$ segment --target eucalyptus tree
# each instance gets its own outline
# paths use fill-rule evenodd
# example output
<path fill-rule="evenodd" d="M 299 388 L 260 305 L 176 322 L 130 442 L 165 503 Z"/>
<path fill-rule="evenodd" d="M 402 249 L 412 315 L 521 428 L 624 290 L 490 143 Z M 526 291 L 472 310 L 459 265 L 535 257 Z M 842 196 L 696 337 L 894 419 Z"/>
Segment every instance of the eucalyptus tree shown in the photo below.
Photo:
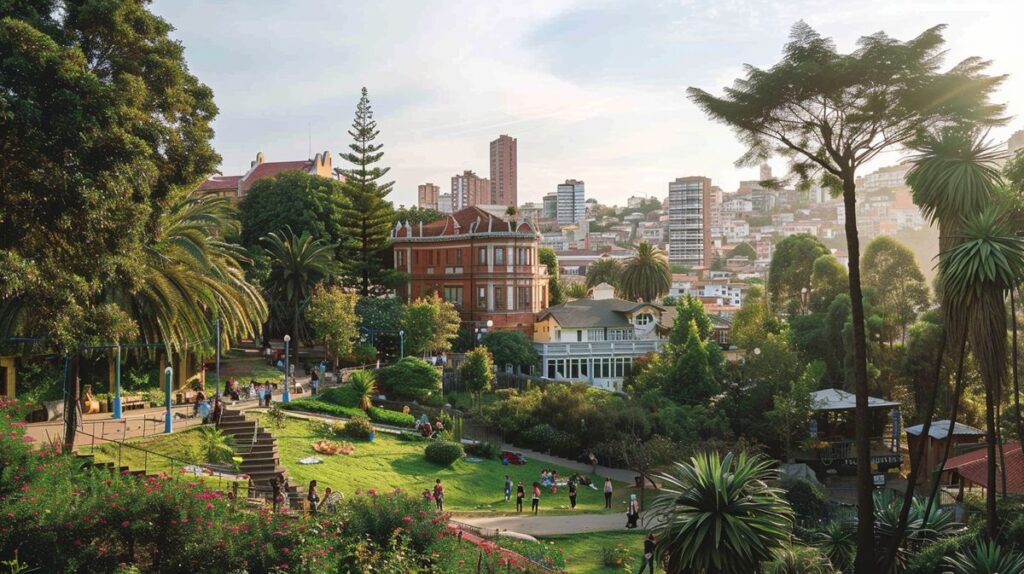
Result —
<path fill-rule="evenodd" d="M 988 98 L 1004 77 L 985 75 L 988 62 L 972 57 L 942 72 L 944 51 L 943 26 L 937 26 L 904 43 L 880 33 L 861 38 L 854 52 L 840 53 L 831 39 L 823 37 L 802 21 L 794 26 L 781 61 L 767 70 L 747 65 L 745 77 L 739 79 L 719 97 L 697 88 L 689 88 L 689 97 L 711 117 L 732 127 L 748 148 L 739 163 L 756 164 L 776 153 L 788 157 L 793 174 L 805 185 L 817 176 L 823 185 L 843 196 L 853 331 L 853 370 L 856 392 L 858 544 L 855 572 L 865 574 L 876 570 L 872 536 L 873 512 L 870 454 L 870 425 L 864 307 L 860 273 L 860 249 L 856 211 L 856 180 L 861 167 L 885 151 L 902 146 L 931 126 L 966 120 L 982 123 L 998 123 L 1004 107 L 990 103 Z"/>

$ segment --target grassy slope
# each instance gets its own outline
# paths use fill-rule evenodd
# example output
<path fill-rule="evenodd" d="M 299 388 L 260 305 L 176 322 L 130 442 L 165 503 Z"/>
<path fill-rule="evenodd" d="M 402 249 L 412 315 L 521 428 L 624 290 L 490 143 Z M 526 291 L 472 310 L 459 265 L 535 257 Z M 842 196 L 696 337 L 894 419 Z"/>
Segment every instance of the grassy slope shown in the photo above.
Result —
<path fill-rule="evenodd" d="M 529 485 L 539 478 L 540 469 L 549 466 L 533 461 L 521 466 L 503 466 L 496 459 L 475 463 L 460 461 L 449 468 L 442 468 L 426 461 L 423 455 L 424 442 L 403 442 L 390 435 L 379 433 L 373 443 L 353 441 L 357 449 L 353 455 L 319 456 L 325 462 L 317 465 L 299 465 L 296 461 L 316 454 L 310 446 L 315 437 L 309 433 L 308 423 L 290 418 L 284 429 L 272 429 L 277 438 L 283 465 L 287 467 L 293 480 L 302 485 L 315 478 L 321 491 L 329 486 L 349 495 L 357 489 L 375 488 L 382 491 L 398 488 L 417 493 L 432 486 L 436 478 L 442 479 L 446 494 L 446 510 L 515 513 L 514 500 L 505 504 L 503 497 L 504 474 L 511 475 L 514 482 L 523 481 L 528 490 L 525 506 L 529 508 Z M 603 492 L 588 488 L 579 488 L 577 511 L 603 512 Z M 565 489 L 561 488 L 555 496 L 547 488 L 542 492 L 541 512 L 568 512 L 568 499 Z M 616 484 L 616 499 L 611 512 L 624 512 L 627 489 L 621 484 Z M 561 476 L 568 476 L 569 470 L 556 467 Z"/>
<path fill-rule="evenodd" d="M 646 535 L 645 531 L 637 530 L 633 531 L 621 530 L 549 537 L 543 538 L 541 542 L 547 544 L 554 543 L 555 548 L 561 548 L 565 559 L 566 571 L 570 573 L 587 573 L 604 574 L 634 572 L 639 569 L 643 546 L 643 540 Z M 614 548 L 617 544 L 624 546 L 632 559 L 630 567 L 605 567 L 602 563 L 602 548 Z"/>

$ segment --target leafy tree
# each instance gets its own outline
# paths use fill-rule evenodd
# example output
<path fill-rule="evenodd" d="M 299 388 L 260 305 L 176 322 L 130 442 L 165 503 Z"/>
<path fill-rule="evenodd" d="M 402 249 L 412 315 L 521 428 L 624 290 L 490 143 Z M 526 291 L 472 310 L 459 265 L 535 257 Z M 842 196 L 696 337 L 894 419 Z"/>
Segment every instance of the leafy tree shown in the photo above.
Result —
<path fill-rule="evenodd" d="M 639 244 L 637 248 L 637 254 L 626 263 L 619 277 L 619 291 L 622 298 L 633 301 L 640 301 L 653 302 L 669 292 L 671 285 L 671 272 L 665 252 L 645 241 Z"/>
<path fill-rule="evenodd" d="M 624 468 L 635 471 L 645 485 L 651 482 L 651 476 L 654 470 L 670 463 L 679 455 L 680 447 L 670 439 L 664 436 L 656 435 L 646 438 L 631 434 L 625 434 L 597 446 L 596 450 L 618 467 Z M 644 496 L 646 488 L 640 490 L 640 507 L 644 507 Z"/>
<path fill-rule="evenodd" d="M 546 267 L 549 278 L 548 289 L 548 302 L 549 306 L 559 305 L 565 302 L 565 298 L 559 278 L 559 268 L 556 253 L 550 248 L 541 246 L 538 250 L 538 261 Z"/>
<path fill-rule="evenodd" d="M 780 311 L 784 311 L 791 315 L 798 314 L 801 304 L 802 290 L 811 288 L 811 279 L 815 260 L 824 255 L 830 255 L 829 249 L 811 234 L 797 234 L 786 237 L 776 245 L 770 263 L 768 277 L 768 289 L 771 306 Z"/>
<path fill-rule="evenodd" d="M 671 263 L 670 266 L 671 273 L 676 274 L 687 274 L 691 273 L 692 269 L 685 265 L 677 263 Z"/>
<path fill-rule="evenodd" d="M 805 183 L 817 174 L 823 174 L 822 183 L 834 191 L 842 190 L 849 269 L 856 391 L 858 547 L 855 572 L 865 574 L 876 570 L 872 541 L 872 487 L 870 469 L 870 412 L 867 405 L 868 391 L 866 332 L 860 273 L 860 250 L 856 212 L 856 181 L 859 168 L 886 150 L 902 145 L 932 126 L 953 121 L 999 122 L 1003 107 L 989 103 L 989 97 L 1004 78 L 983 75 L 988 63 L 976 58 L 966 59 L 945 72 L 941 71 L 944 42 L 940 25 L 905 43 L 880 33 L 861 38 L 857 49 L 849 54 L 839 53 L 831 40 L 823 37 L 801 21 L 795 25 L 781 61 L 766 71 L 749 65 L 746 72 L 722 98 L 695 88 L 689 90 L 690 97 L 710 116 L 731 125 L 749 148 L 743 159 L 751 164 L 778 152 L 790 158 L 794 173 Z"/>
<path fill-rule="evenodd" d="M 448 352 L 451 348 L 452 341 L 456 338 L 461 317 L 453 304 L 434 293 L 428 297 L 417 300 L 407 305 L 402 313 L 401 326 L 405 333 L 406 346 L 410 355 Z"/>
<path fill-rule="evenodd" d="M 606 283 L 614 287 L 616 286 L 623 267 L 622 263 L 618 260 L 610 257 L 603 257 L 598 259 L 588 267 L 586 278 L 586 287 L 591 288 L 602 283 Z"/>
<path fill-rule="evenodd" d="M 480 393 L 490 389 L 494 376 L 494 367 L 492 355 L 486 346 L 480 346 L 466 353 L 465 358 L 459 369 L 460 376 L 468 391 L 479 401 Z"/>
<path fill-rule="evenodd" d="M 819 361 L 807 365 L 803 373 L 791 386 L 788 391 L 776 393 L 773 398 L 773 410 L 767 413 L 768 419 L 772 421 L 783 447 L 783 451 L 788 459 L 791 455 L 794 440 L 806 435 L 809 422 L 814 412 L 814 407 L 810 392 L 817 390 L 818 384 L 825 371 L 825 365 Z"/>
<path fill-rule="evenodd" d="M 837 296 L 847 291 L 848 281 L 848 273 L 846 269 L 836 258 L 829 254 L 818 257 L 813 263 L 810 281 L 809 306 L 814 311 L 820 312 L 825 310 Z"/>
<path fill-rule="evenodd" d="M 511 365 L 519 369 L 526 370 L 538 364 L 539 357 L 530 340 L 523 331 L 492 331 L 483 337 L 482 344 L 490 350 L 496 364 L 500 367 Z"/>
<path fill-rule="evenodd" d="M 444 219 L 447 215 L 435 209 L 419 207 L 419 206 L 406 207 L 402 206 L 394 210 L 392 225 L 399 223 L 408 223 L 415 226 L 421 223 L 425 224 Z"/>
<path fill-rule="evenodd" d="M 316 286 L 305 312 L 305 318 L 317 340 L 325 344 L 329 352 L 335 359 L 351 354 L 359 337 L 359 317 L 355 311 L 360 296 L 344 291 L 338 287 L 326 288 L 322 284 Z"/>
<path fill-rule="evenodd" d="M 729 252 L 729 258 L 740 257 L 746 257 L 749 261 L 753 261 L 757 259 L 757 252 L 748 242 L 741 242 Z"/>
<path fill-rule="evenodd" d="M 663 484 L 663 493 L 657 497 L 651 511 L 656 517 L 652 530 L 657 541 L 655 552 L 658 561 L 665 564 L 667 572 L 698 572 L 728 574 L 739 574 L 758 571 L 761 563 L 770 559 L 776 549 L 790 540 L 793 514 L 781 491 L 767 485 L 778 476 L 773 462 L 763 457 L 729 453 L 722 457 L 716 452 L 699 454 L 686 463 L 675 462 L 670 472 L 656 476 Z"/>
<path fill-rule="evenodd" d="M 403 311 L 402 301 L 396 297 L 370 297 L 360 297 L 356 305 L 356 311 L 362 328 L 379 331 L 390 330 L 400 323 Z"/>
<path fill-rule="evenodd" d="M 863 257 L 864 284 L 873 288 L 873 303 L 878 307 L 886 321 L 886 327 L 882 337 L 891 342 L 898 336 L 905 342 L 907 325 L 914 321 L 919 311 L 928 304 L 928 288 L 912 251 L 904 245 L 887 236 L 879 236 L 867 244 Z"/>
<path fill-rule="evenodd" d="M 0 26 L 0 158 L 0 337 L 29 336 L 42 338 L 41 347 L 72 358 L 69 380 L 78 381 L 79 346 L 133 340 L 139 329 L 125 313 L 103 298 L 103 287 L 118 278 L 132 278 L 140 271 L 135 260 L 166 204 L 173 203 L 215 169 L 220 159 L 211 146 L 212 122 L 217 112 L 211 90 L 188 71 L 182 45 L 170 36 L 171 26 L 138 2 L 6 4 Z M 74 408 L 66 414 L 71 441 L 75 430 Z M 72 384 L 68 395 L 77 401 L 78 384 Z"/>
<path fill-rule="evenodd" d="M 298 235 L 286 228 L 280 233 L 271 233 L 264 238 L 265 248 L 271 267 L 267 288 L 271 297 L 272 305 L 281 321 L 281 328 L 289 330 L 292 337 L 291 348 L 294 352 L 293 364 L 298 364 L 300 341 L 310 339 L 304 319 L 304 311 L 310 300 L 315 286 L 330 276 L 332 260 L 332 246 L 312 237 L 308 231 Z"/>
<path fill-rule="evenodd" d="M 297 171 L 285 171 L 272 178 L 256 181 L 239 204 L 242 227 L 241 242 L 247 246 L 258 245 L 262 238 L 272 232 L 280 232 L 287 226 L 298 234 L 308 231 L 311 236 L 333 245 L 342 246 L 346 239 L 342 225 L 344 201 L 343 186 L 341 181 Z"/>
<path fill-rule="evenodd" d="M 750 288 L 741 307 L 734 316 L 730 334 L 731 341 L 742 349 L 750 351 L 757 347 L 766 337 L 770 333 L 777 333 L 781 331 L 782 327 L 780 322 L 769 310 L 766 302 L 760 290 L 756 288 Z"/>
<path fill-rule="evenodd" d="M 376 165 L 383 157 L 382 144 L 373 143 L 379 134 L 365 86 L 356 109 L 355 117 L 349 134 L 353 139 L 349 152 L 339 154 L 341 158 L 352 164 L 353 168 L 337 170 L 345 177 L 344 194 L 347 201 L 342 210 L 342 230 L 348 240 L 346 246 L 346 280 L 348 284 L 358 288 L 361 295 L 366 296 L 384 290 L 393 278 L 383 262 L 382 255 L 389 244 L 393 218 L 393 207 L 386 199 L 394 183 L 380 181 L 388 172 L 390 168 Z"/>
<path fill-rule="evenodd" d="M 707 341 L 711 337 L 713 330 L 713 324 L 704 307 L 702 301 L 686 293 L 676 301 L 676 315 L 669 339 L 673 345 L 684 345 L 689 338 L 690 332 L 689 325 L 691 321 L 695 323 L 700 340 Z"/>

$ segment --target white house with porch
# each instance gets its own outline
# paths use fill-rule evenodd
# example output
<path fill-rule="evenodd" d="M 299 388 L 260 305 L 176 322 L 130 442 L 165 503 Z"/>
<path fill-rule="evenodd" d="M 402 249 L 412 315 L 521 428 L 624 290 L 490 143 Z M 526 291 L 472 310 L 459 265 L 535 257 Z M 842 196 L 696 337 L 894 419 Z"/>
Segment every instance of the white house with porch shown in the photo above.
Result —
<path fill-rule="evenodd" d="M 541 358 L 542 374 L 549 379 L 587 382 L 594 386 L 608 390 L 622 390 L 623 379 L 629 374 L 634 359 L 652 352 L 661 352 L 667 340 L 666 309 L 658 304 L 638 303 L 615 298 L 613 288 L 605 283 L 592 288 L 590 297 L 550 307 L 539 314 L 534 329 L 534 345 Z"/>

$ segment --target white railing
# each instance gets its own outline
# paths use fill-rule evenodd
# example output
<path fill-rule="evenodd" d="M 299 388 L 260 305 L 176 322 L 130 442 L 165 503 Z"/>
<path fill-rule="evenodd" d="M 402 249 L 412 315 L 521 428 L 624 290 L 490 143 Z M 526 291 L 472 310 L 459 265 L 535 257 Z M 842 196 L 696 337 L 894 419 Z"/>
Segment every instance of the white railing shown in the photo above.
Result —
<path fill-rule="evenodd" d="M 638 356 L 653 352 L 660 352 L 665 344 L 665 340 L 632 340 L 628 341 L 569 342 L 534 343 L 535 348 L 540 355 L 547 358 L 576 357 L 594 355 L 621 355 Z"/>

